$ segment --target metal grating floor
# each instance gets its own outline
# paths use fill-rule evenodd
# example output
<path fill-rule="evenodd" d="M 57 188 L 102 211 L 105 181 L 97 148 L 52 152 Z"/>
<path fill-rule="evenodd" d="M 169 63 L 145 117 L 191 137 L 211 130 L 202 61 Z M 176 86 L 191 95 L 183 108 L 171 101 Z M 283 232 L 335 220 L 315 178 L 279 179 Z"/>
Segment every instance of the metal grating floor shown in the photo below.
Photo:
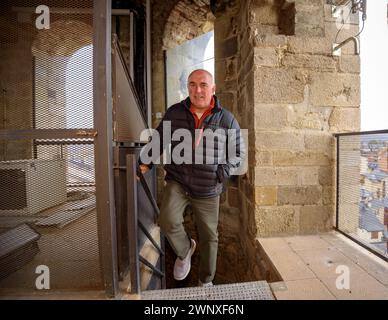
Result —
<path fill-rule="evenodd" d="M 271 291 L 270 287 L 266 281 L 257 281 L 259 282 L 239 283 L 235 284 L 219 285 L 208 287 L 196 287 L 177 289 L 146 291 L 142 293 L 142 300 L 274 300 L 274 297 Z"/>

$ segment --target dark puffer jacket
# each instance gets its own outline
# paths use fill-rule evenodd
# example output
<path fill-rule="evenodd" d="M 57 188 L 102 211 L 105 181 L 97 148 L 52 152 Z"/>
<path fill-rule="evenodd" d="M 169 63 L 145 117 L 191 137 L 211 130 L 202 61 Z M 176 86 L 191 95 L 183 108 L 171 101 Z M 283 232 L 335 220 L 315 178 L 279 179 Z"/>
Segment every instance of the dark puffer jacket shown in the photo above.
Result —
<path fill-rule="evenodd" d="M 214 96 L 215 100 L 215 105 L 211 114 L 206 117 L 202 124 L 204 134 L 200 135 L 198 129 L 196 137 L 195 122 L 194 117 L 190 110 L 191 103 L 189 98 L 179 103 L 172 106 L 168 109 L 156 130 L 159 135 L 153 135 L 150 143 L 142 149 L 142 154 L 150 155 L 151 159 L 151 163 L 146 163 L 140 159 L 138 163 L 147 164 L 150 168 L 158 159 L 163 150 L 160 147 L 160 154 L 156 155 L 150 153 L 150 145 L 155 142 L 159 143 L 168 154 L 167 159 L 172 159 L 170 164 L 165 164 L 166 176 L 166 181 L 172 180 L 180 184 L 189 195 L 195 198 L 207 198 L 216 196 L 222 193 L 223 189 L 223 184 L 230 174 L 230 169 L 237 168 L 241 165 L 245 155 L 245 147 L 238 122 L 234 117 L 232 113 L 222 108 L 216 96 Z M 206 132 L 209 133 L 208 129 L 219 134 L 219 139 L 215 139 L 214 144 L 208 144 L 206 140 Z M 182 139 L 178 140 L 181 133 L 180 129 L 187 129 L 191 135 L 190 139 Z M 172 141 L 167 141 L 166 135 L 163 140 L 163 133 L 169 135 L 166 124 L 169 120 L 171 125 L 171 133 Z M 187 160 L 182 163 L 176 163 L 174 154 L 183 156 L 183 158 Z M 226 149 L 233 144 L 235 145 L 232 157 L 227 153 L 228 149 Z M 230 134 L 230 129 L 235 129 L 236 135 Z M 197 146 L 199 136 L 202 136 L 201 142 Z M 213 154 L 209 153 L 206 149 L 210 149 L 215 152 Z M 167 146 L 171 142 L 171 149 Z M 198 159 L 203 160 L 198 163 Z"/>

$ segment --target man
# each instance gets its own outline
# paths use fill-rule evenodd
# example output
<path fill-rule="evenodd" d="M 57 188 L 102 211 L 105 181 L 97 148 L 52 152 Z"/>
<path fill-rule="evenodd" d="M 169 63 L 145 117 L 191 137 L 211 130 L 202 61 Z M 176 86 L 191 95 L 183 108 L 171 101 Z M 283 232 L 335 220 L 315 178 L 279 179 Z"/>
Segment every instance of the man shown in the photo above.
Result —
<path fill-rule="evenodd" d="M 225 180 L 229 177 L 231 169 L 239 167 L 245 152 L 238 122 L 230 112 L 222 108 L 215 94 L 216 87 L 212 76 L 208 71 L 200 69 L 192 72 L 188 78 L 189 97 L 185 100 L 170 107 L 156 130 L 158 134 L 159 143 L 163 146 L 162 151 L 169 148 L 164 140 L 163 129 L 167 122 L 171 124 L 171 131 L 172 135 L 186 129 L 190 134 L 189 151 L 192 151 L 190 155 L 185 155 L 185 159 L 194 161 L 186 161 L 182 163 L 173 158 L 172 163 L 165 165 L 166 177 L 166 185 L 160 211 L 160 226 L 177 256 L 174 267 L 174 279 L 179 280 L 184 280 L 190 272 L 191 264 L 191 257 L 196 248 L 196 242 L 188 237 L 183 225 L 183 216 L 186 206 L 191 205 L 198 231 L 200 255 L 199 285 L 211 285 L 215 275 L 218 244 L 218 234 L 217 230 L 219 213 L 219 202 Z M 220 134 L 219 138 L 216 143 L 210 143 L 206 134 L 209 130 Z M 173 155 L 182 141 L 171 140 L 171 151 Z M 140 168 L 143 174 L 151 167 L 152 163 L 145 164 L 140 159 Z M 231 157 L 227 153 L 227 147 L 234 144 L 235 152 Z M 206 154 L 203 153 L 197 158 L 201 145 L 206 142 Z M 209 160 L 207 151 L 214 151 Z M 223 155 L 224 162 L 220 161 Z M 234 130 L 235 134 L 229 135 Z M 202 160 L 198 164 L 198 159 Z"/>

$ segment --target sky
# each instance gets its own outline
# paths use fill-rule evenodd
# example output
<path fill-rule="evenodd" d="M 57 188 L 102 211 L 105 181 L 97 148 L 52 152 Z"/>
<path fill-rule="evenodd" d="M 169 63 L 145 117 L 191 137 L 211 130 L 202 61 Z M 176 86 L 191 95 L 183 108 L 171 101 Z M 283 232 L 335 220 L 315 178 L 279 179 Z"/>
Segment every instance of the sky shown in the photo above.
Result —
<path fill-rule="evenodd" d="M 81 128 L 93 128 L 93 48 L 91 44 L 82 48 L 72 55 L 72 56 L 67 64 L 66 73 L 66 129 Z"/>
<path fill-rule="evenodd" d="M 388 0 L 367 0 L 367 17 L 364 30 L 360 35 L 361 45 L 361 51 L 360 55 L 361 61 L 361 131 L 381 130 L 388 129 L 388 33 L 387 6 Z"/>

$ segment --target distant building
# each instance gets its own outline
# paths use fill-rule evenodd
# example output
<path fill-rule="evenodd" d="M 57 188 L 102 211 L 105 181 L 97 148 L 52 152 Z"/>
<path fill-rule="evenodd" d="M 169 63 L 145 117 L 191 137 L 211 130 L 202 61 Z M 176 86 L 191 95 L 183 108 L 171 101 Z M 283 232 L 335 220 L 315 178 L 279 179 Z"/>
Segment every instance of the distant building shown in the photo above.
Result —
<path fill-rule="evenodd" d="M 379 169 L 387 173 L 388 173 L 388 148 L 386 147 L 380 150 L 379 149 L 378 156 L 378 163 Z"/>
<path fill-rule="evenodd" d="M 361 202 L 360 207 L 360 216 L 358 232 L 358 236 L 369 243 L 376 243 L 387 242 L 388 236 L 387 225 L 384 225 L 378 218 L 374 210 Z"/>

